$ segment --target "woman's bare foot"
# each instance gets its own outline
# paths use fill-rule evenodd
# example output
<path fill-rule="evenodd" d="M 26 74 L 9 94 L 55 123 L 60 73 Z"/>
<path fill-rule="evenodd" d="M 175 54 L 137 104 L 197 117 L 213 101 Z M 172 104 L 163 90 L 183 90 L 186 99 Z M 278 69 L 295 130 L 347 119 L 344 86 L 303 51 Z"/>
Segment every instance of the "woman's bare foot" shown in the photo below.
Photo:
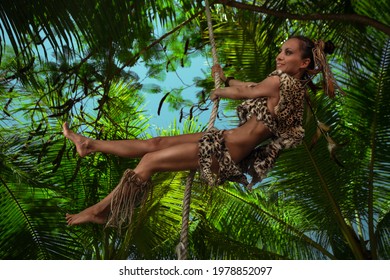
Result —
<path fill-rule="evenodd" d="M 68 225 L 77 225 L 87 223 L 105 224 L 107 221 L 108 216 L 108 212 L 106 211 L 96 213 L 96 211 L 92 208 L 94 207 L 90 207 L 86 209 L 77 214 L 66 214 L 66 218 Z"/>
<path fill-rule="evenodd" d="M 76 133 L 71 130 L 66 122 L 63 125 L 63 132 L 64 136 L 75 144 L 77 151 L 81 158 L 91 153 L 90 144 L 92 140 L 92 139 L 86 137 Z"/>

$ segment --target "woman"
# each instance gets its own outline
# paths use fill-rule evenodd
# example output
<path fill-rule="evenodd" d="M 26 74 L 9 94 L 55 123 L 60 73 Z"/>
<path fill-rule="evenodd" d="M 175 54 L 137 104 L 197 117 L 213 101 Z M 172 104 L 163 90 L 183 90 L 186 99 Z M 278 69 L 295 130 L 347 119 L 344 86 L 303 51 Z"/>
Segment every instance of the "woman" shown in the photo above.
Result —
<path fill-rule="evenodd" d="M 202 177 L 211 184 L 230 180 L 247 184 L 249 188 L 264 177 L 276 160 L 280 150 L 298 145 L 302 141 L 304 134 L 302 124 L 305 88 L 304 78 L 315 70 L 325 69 L 326 61 L 317 59 L 319 53 L 323 58 L 327 48 L 323 42 L 315 43 L 303 36 L 294 36 L 284 42 L 276 59 L 276 70 L 260 83 L 241 82 L 232 78 L 226 78 L 219 65 L 213 67 L 213 73 L 218 72 L 221 79 L 225 84 L 225 88 L 215 89 L 211 95 L 210 99 L 223 98 L 246 100 L 237 108 L 240 124 L 237 128 L 224 131 L 213 129 L 205 133 L 188 134 L 170 137 L 158 137 L 146 140 L 120 140 L 114 141 L 94 140 L 72 132 L 66 123 L 63 126 L 63 135 L 74 143 L 81 158 L 96 151 L 131 158 L 142 158 L 134 170 L 128 170 L 117 187 L 106 197 L 98 203 L 77 214 L 66 214 L 68 225 L 74 225 L 90 222 L 104 224 L 111 213 L 109 224 L 115 225 L 130 221 L 134 206 L 145 198 L 151 177 L 155 172 L 192 170 L 200 169 Z M 249 185 L 243 172 L 247 172 L 254 178 Z M 267 145 L 258 147 L 263 141 L 271 139 Z"/>

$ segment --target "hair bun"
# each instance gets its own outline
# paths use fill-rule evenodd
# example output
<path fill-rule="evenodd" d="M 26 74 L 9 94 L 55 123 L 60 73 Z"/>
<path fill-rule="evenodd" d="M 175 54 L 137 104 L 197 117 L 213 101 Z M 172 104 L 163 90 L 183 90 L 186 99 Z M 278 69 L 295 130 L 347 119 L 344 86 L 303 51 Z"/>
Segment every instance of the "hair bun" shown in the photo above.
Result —
<path fill-rule="evenodd" d="M 335 46 L 332 41 L 328 40 L 329 41 L 325 42 L 324 47 L 324 53 L 329 54 L 333 54 L 334 51 L 336 47 Z"/>

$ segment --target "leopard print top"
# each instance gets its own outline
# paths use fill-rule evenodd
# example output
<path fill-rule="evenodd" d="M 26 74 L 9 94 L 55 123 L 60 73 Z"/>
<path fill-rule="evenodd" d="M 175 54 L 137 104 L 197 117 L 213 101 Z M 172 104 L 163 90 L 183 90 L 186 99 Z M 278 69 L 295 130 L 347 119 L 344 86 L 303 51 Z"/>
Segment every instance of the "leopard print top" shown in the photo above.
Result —
<path fill-rule="evenodd" d="M 280 76 L 280 100 L 278 104 L 275 108 L 275 117 L 272 116 L 267 106 L 267 97 L 262 97 L 254 99 L 248 99 L 238 106 L 237 111 L 241 126 L 243 124 L 254 115 L 256 115 L 257 120 L 263 122 L 271 131 L 276 137 L 286 138 L 285 139 L 286 148 L 295 146 L 301 142 L 304 131 L 302 127 L 302 124 L 304 108 L 303 100 L 305 93 L 305 88 L 298 80 L 289 75 L 278 70 L 274 70 L 269 76 Z"/>
<path fill-rule="evenodd" d="M 302 126 L 303 119 L 305 87 L 296 79 L 289 75 L 277 69 L 268 76 L 280 76 L 280 100 L 278 104 L 275 108 L 275 116 L 272 116 L 267 106 L 267 97 L 246 100 L 237 107 L 237 111 L 241 126 L 254 115 L 268 127 L 273 134 L 271 141 L 265 145 L 259 146 L 246 158 L 237 165 L 232 161 L 224 144 L 223 135 L 223 131 L 219 131 L 215 129 L 205 133 L 204 137 L 199 141 L 199 160 L 201 175 L 211 185 L 220 184 L 227 180 L 231 181 L 235 181 L 246 185 L 249 190 L 253 185 L 262 180 L 273 166 L 282 149 L 294 147 L 301 143 L 304 136 L 304 130 Z M 219 174 L 217 179 L 212 176 L 211 169 L 211 163 L 213 154 L 217 158 L 220 166 Z M 244 173 L 248 174 L 253 178 L 249 185 Z"/>

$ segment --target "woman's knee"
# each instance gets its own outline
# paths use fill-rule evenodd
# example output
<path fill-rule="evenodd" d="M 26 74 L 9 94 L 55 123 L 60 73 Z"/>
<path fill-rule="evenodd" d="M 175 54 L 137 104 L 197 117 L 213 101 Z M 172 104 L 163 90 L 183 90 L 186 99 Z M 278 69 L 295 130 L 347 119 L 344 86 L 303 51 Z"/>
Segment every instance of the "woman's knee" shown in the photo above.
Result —
<path fill-rule="evenodd" d="M 158 136 L 159 137 L 154 137 L 147 140 L 146 139 L 147 145 L 148 149 L 149 147 L 149 152 L 153 152 L 156 151 L 163 149 L 166 143 L 164 142 L 166 142 L 164 137 Z"/>
<path fill-rule="evenodd" d="M 149 152 L 151 153 L 146 153 L 141 159 L 138 164 L 139 167 L 142 167 L 142 169 L 152 169 L 155 164 L 156 160 L 155 159 L 154 152 Z"/>
<path fill-rule="evenodd" d="M 149 179 L 155 172 L 156 166 L 154 158 L 153 153 L 148 153 L 143 156 L 134 170 L 134 172 L 138 174 L 140 177 L 141 178 L 145 180 Z"/>

